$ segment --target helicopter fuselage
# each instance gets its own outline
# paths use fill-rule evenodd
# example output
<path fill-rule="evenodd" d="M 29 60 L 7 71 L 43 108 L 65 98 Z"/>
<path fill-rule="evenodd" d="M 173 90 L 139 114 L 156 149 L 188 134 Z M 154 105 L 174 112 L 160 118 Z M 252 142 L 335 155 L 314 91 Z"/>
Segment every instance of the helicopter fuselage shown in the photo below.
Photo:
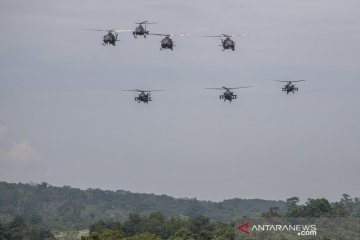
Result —
<path fill-rule="evenodd" d="M 117 40 L 117 36 L 115 35 L 111 32 L 110 32 L 104 36 L 103 39 L 104 45 L 106 44 L 110 44 L 114 46 L 115 46 L 115 44 Z"/>
<path fill-rule="evenodd" d="M 227 37 L 224 39 L 222 39 L 222 44 L 223 50 L 227 49 L 231 49 L 233 52 L 235 49 L 235 43 L 234 41 L 229 38 L 231 37 Z"/>
<path fill-rule="evenodd" d="M 166 36 L 165 38 L 161 40 L 161 50 L 164 49 L 169 49 L 173 50 L 173 48 L 174 44 L 172 39 L 170 37 Z"/>
<path fill-rule="evenodd" d="M 141 93 L 140 93 L 138 97 L 135 97 L 135 101 L 139 102 L 138 103 L 142 102 L 147 103 L 150 101 L 152 101 L 151 98 L 150 94 L 149 93 L 145 93 L 143 92 Z"/>
<path fill-rule="evenodd" d="M 227 91 L 222 94 L 224 95 L 220 95 L 220 99 L 224 100 L 224 101 L 228 100 L 230 102 L 235 99 L 237 99 L 237 94 L 236 96 L 233 92 L 229 91 Z"/>
<path fill-rule="evenodd" d="M 147 34 L 148 36 L 149 32 L 150 31 L 146 31 L 146 29 L 140 24 L 139 26 L 135 28 L 135 31 L 133 31 L 133 34 L 135 38 L 139 35 L 144 36 L 145 39 Z"/>
<path fill-rule="evenodd" d="M 291 83 L 287 83 L 283 89 L 282 87 L 282 91 L 285 91 L 288 95 L 290 92 L 295 93 L 293 92 L 298 91 L 298 88 L 296 87 Z"/>

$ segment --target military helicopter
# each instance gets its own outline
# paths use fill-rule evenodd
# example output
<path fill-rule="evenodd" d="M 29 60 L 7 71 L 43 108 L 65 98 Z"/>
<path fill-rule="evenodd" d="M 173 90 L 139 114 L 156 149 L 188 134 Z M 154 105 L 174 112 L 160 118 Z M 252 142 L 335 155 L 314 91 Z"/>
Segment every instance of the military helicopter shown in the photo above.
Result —
<path fill-rule="evenodd" d="M 146 90 L 134 89 L 132 90 L 122 90 L 124 91 L 128 91 L 137 92 L 139 93 L 138 97 L 135 97 L 135 101 L 139 102 L 137 103 L 143 102 L 148 104 L 149 101 L 152 101 L 151 96 L 151 92 L 158 91 L 165 91 L 163 90 Z"/>
<path fill-rule="evenodd" d="M 111 45 L 115 46 L 117 41 L 119 41 L 118 38 L 118 33 L 121 32 L 130 32 L 133 30 L 124 30 L 112 29 L 108 30 L 96 29 L 86 29 L 84 30 L 92 31 L 96 31 L 107 32 L 107 34 L 103 36 L 103 46 L 110 45 Z"/>
<path fill-rule="evenodd" d="M 202 36 L 205 37 L 216 37 L 220 38 L 221 42 L 221 45 L 218 45 L 223 47 L 223 51 L 227 49 L 229 49 L 233 51 L 235 50 L 235 43 L 231 38 L 231 37 L 242 36 L 246 36 L 246 34 L 240 34 L 242 35 L 236 34 L 230 35 L 224 34 L 220 34 L 222 35 Z"/>
<path fill-rule="evenodd" d="M 207 88 L 205 89 L 220 90 L 225 90 L 225 92 L 221 95 L 218 97 L 223 100 L 224 100 L 224 103 L 227 99 L 231 104 L 232 100 L 237 99 L 237 95 L 236 95 L 230 90 L 244 88 L 248 88 L 251 86 L 246 86 L 244 87 L 240 87 L 230 88 L 226 87 L 216 88 Z"/>
<path fill-rule="evenodd" d="M 145 36 L 143 37 L 146 38 L 148 34 L 149 36 L 149 31 L 147 31 L 146 26 L 149 24 L 155 24 L 157 23 L 147 21 L 143 21 L 143 22 L 134 23 L 140 25 L 138 26 L 137 26 L 133 32 L 133 33 L 134 38 L 137 38 L 138 34 L 139 35 Z"/>
<path fill-rule="evenodd" d="M 181 33 L 176 33 L 164 34 L 154 33 L 150 33 L 150 35 L 160 36 L 164 36 L 164 37 L 161 41 L 161 43 L 160 50 L 169 49 L 173 51 L 173 47 L 175 46 L 174 42 L 175 43 L 170 37 L 175 36 L 185 36 L 185 34 Z"/>
<path fill-rule="evenodd" d="M 294 86 L 296 85 L 293 84 L 293 82 L 300 82 L 305 81 L 307 80 L 302 80 L 290 81 L 286 81 L 274 80 L 280 82 L 284 82 L 288 83 L 282 88 L 282 91 L 285 91 L 288 95 L 290 91 L 291 92 L 294 94 L 295 91 L 298 91 L 298 88 Z"/>

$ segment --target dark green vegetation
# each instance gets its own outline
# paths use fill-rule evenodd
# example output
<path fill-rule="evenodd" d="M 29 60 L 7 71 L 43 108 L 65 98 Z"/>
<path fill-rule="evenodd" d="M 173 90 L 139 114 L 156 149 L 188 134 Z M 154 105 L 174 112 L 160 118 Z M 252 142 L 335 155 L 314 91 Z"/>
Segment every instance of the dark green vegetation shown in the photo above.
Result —
<path fill-rule="evenodd" d="M 261 217 L 280 217 L 303 218 L 308 218 L 331 217 L 350 217 L 348 216 L 356 217 L 360 217 L 360 199 L 356 198 L 352 199 L 349 195 L 343 193 L 343 197 L 340 201 L 331 204 L 328 200 L 324 198 L 318 199 L 308 199 L 305 205 L 299 205 L 299 198 L 295 197 L 290 198 L 286 200 L 286 211 L 282 212 L 278 207 L 274 206 L 269 208 L 269 210 L 263 213 Z"/>
<path fill-rule="evenodd" d="M 269 201 L 256 199 L 252 200 L 236 199 L 228 200 L 218 203 L 193 199 L 178 199 L 163 195 L 141 194 L 124 191 L 104 191 L 97 189 L 80 190 L 66 186 L 62 187 L 51 186 L 46 183 L 38 184 L 13 184 L 0 182 L 0 240 L 54 239 L 48 228 L 52 231 L 90 228 L 90 236 L 82 239 L 91 240 L 136 240 L 141 239 L 158 240 L 162 239 L 177 240 L 213 240 L 232 239 L 236 236 L 235 225 L 246 222 L 250 219 L 253 224 L 288 224 L 292 221 L 311 221 L 319 227 L 318 232 L 327 237 L 318 239 L 357 239 L 359 235 L 360 200 L 344 194 L 340 201 L 331 204 L 326 198 L 316 199 L 310 199 L 304 204 L 300 204 L 297 197 L 290 198 L 285 201 Z M 253 234 L 261 239 L 297 239 L 293 232 L 287 233 L 276 233 L 269 237 L 263 232 Z M 336 238 L 328 237 L 328 234 L 337 234 Z"/>
<path fill-rule="evenodd" d="M 241 236 L 241 232 L 236 231 L 236 226 L 243 223 L 249 222 L 248 218 L 239 219 L 230 223 L 215 222 L 204 216 L 198 216 L 187 219 L 173 217 L 167 219 L 160 211 L 146 216 L 142 216 L 137 214 L 131 214 L 125 222 L 109 221 L 100 221 L 94 224 L 90 228 L 90 236 L 81 238 L 84 240 L 132 240 L 143 239 L 158 240 L 162 239 L 177 240 L 230 240 Z M 263 218 L 251 219 L 253 225 L 263 224 L 278 225 L 300 224 L 303 225 L 315 224 L 318 233 L 318 236 L 307 236 L 306 239 L 359 239 L 359 218 L 354 218 L 350 217 L 351 212 L 346 212 L 345 197 L 339 203 L 331 204 L 325 199 L 310 199 L 303 205 L 298 205 L 299 199 L 295 197 L 287 199 L 287 207 L 282 212 L 276 207 L 271 207 L 267 212 L 263 213 Z M 252 239 L 299 239 L 296 232 L 255 232 L 251 234 Z"/>
<path fill-rule="evenodd" d="M 0 240 L 20 240 L 24 239 L 29 240 L 50 240 L 55 239 L 53 235 L 49 230 L 35 224 L 33 224 L 26 222 L 24 218 L 17 216 L 9 222 L 8 223 L 4 223 L 0 222 Z"/>
<path fill-rule="evenodd" d="M 158 211 L 164 213 L 166 217 L 177 216 L 183 218 L 190 218 L 199 215 L 203 215 L 215 221 L 226 222 L 231 221 L 240 216 L 260 217 L 261 213 L 273 206 L 283 209 L 285 206 L 285 201 L 272 201 L 256 199 L 233 199 L 220 202 L 200 201 L 196 199 L 178 199 L 164 195 L 145 194 L 135 193 L 120 190 L 116 191 L 105 191 L 98 189 L 91 189 L 83 190 L 72 188 L 68 186 L 60 187 L 51 186 L 46 183 L 38 184 L 19 184 L 0 182 L 0 219 L 9 220 L 18 215 L 24 216 L 26 219 L 30 219 L 52 229 L 60 230 L 81 229 L 86 228 L 96 221 L 107 219 L 113 219 L 119 221 L 124 220 L 132 213 L 137 213 L 143 215 Z"/>
<path fill-rule="evenodd" d="M 111 221 L 107 222 L 100 221 L 90 227 L 90 237 L 84 239 L 94 240 L 113 239 L 155 239 L 212 239 L 232 239 L 234 235 L 233 227 L 229 224 L 217 222 L 213 222 L 208 218 L 200 215 L 189 219 L 183 219 L 176 217 L 166 218 L 160 211 L 147 216 L 143 216 L 136 214 L 130 214 L 128 218 L 123 222 L 115 222 Z"/>
<path fill-rule="evenodd" d="M 219 239 L 234 239 L 234 231 L 232 225 L 223 223 L 210 221 L 209 218 L 202 216 L 198 216 L 188 219 L 182 219 L 177 217 L 167 218 L 160 212 L 156 212 L 146 216 L 141 216 L 137 214 L 131 214 L 127 220 L 121 223 L 112 221 L 106 222 L 101 221 L 92 225 L 90 229 L 90 236 L 82 239 L 91 240 L 97 240 L 124 239 L 129 240 L 146 239 L 153 240 L 168 239 L 172 240 L 193 239 Z"/>

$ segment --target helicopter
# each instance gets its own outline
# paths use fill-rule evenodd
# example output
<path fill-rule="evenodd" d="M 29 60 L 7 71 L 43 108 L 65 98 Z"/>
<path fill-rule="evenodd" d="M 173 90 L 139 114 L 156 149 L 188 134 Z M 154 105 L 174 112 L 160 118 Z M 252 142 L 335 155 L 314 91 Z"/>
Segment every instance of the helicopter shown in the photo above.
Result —
<path fill-rule="evenodd" d="M 237 95 L 236 95 L 230 90 L 244 88 L 248 88 L 251 86 L 246 86 L 244 87 L 240 87 L 230 88 L 226 87 L 216 88 L 207 88 L 205 89 L 220 90 L 225 90 L 225 92 L 221 95 L 218 97 L 222 100 L 224 100 L 224 103 L 227 99 L 231 104 L 232 100 L 237 99 Z"/>
<path fill-rule="evenodd" d="M 149 33 L 146 28 L 147 24 L 155 24 L 157 23 L 147 21 L 143 21 L 143 22 L 134 23 L 140 25 L 138 26 L 137 26 L 133 32 L 134 39 L 135 37 L 136 39 L 138 35 L 140 35 L 144 36 L 145 39 Z"/>
<path fill-rule="evenodd" d="M 129 32 L 133 30 L 124 30 L 112 29 L 108 30 L 96 29 L 86 29 L 84 30 L 92 31 L 96 31 L 107 32 L 107 34 L 103 36 L 103 42 L 102 44 L 103 46 L 110 45 L 116 46 L 116 42 L 119 41 L 118 38 L 118 33 L 121 32 Z"/>
<path fill-rule="evenodd" d="M 219 37 L 221 41 L 221 45 L 218 45 L 223 47 L 223 51 L 227 49 L 234 51 L 235 49 L 235 41 L 232 40 L 231 37 L 240 36 L 246 36 L 246 34 L 239 35 L 237 34 L 230 35 L 224 34 L 220 34 L 222 35 L 203 36 L 204 37 Z"/>
<path fill-rule="evenodd" d="M 294 94 L 295 91 L 298 91 L 298 88 L 294 86 L 296 85 L 293 84 L 293 82 L 300 82 L 305 81 L 307 80 L 303 80 L 289 81 L 284 81 L 276 80 L 274 81 L 282 82 L 286 82 L 286 84 L 282 89 L 282 91 L 285 91 L 288 95 L 290 91 L 291 92 Z"/>
<path fill-rule="evenodd" d="M 169 37 L 174 36 L 185 36 L 185 34 L 181 33 L 176 33 L 164 34 L 154 33 L 150 33 L 150 35 L 160 36 L 164 36 L 164 38 L 160 41 L 161 43 L 160 50 L 169 49 L 173 51 L 173 47 L 176 45 L 174 44 L 175 42 Z"/>
<path fill-rule="evenodd" d="M 135 89 L 131 90 L 122 90 L 125 91 L 130 91 L 139 93 L 138 97 L 135 97 L 134 100 L 138 102 L 138 103 L 143 102 L 148 104 L 149 101 L 152 101 L 151 96 L 151 92 L 158 91 L 165 91 L 163 90 L 146 90 Z"/>

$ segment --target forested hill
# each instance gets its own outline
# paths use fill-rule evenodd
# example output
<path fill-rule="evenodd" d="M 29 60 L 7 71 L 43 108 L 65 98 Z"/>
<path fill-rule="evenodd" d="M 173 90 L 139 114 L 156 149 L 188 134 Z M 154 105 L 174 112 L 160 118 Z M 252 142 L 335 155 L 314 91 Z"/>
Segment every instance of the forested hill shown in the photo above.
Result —
<path fill-rule="evenodd" d="M 76 229 L 85 228 L 97 221 L 105 219 L 123 220 L 131 213 L 148 214 L 153 212 L 160 211 L 169 216 L 174 216 L 193 217 L 197 215 L 204 215 L 214 220 L 227 222 L 241 216 L 259 216 L 270 208 L 276 206 L 281 209 L 285 207 L 285 202 L 281 201 L 273 201 L 257 199 L 238 199 L 225 200 L 221 202 L 201 201 L 193 199 L 174 198 L 170 196 L 138 193 L 133 193 L 121 190 L 115 191 L 106 191 L 98 189 L 91 189 L 83 190 L 67 186 L 59 187 L 51 186 L 46 183 L 38 184 L 20 184 L 0 182 L 0 219 L 9 219 L 17 215 L 25 216 L 31 222 L 44 225 L 53 228 Z"/>

